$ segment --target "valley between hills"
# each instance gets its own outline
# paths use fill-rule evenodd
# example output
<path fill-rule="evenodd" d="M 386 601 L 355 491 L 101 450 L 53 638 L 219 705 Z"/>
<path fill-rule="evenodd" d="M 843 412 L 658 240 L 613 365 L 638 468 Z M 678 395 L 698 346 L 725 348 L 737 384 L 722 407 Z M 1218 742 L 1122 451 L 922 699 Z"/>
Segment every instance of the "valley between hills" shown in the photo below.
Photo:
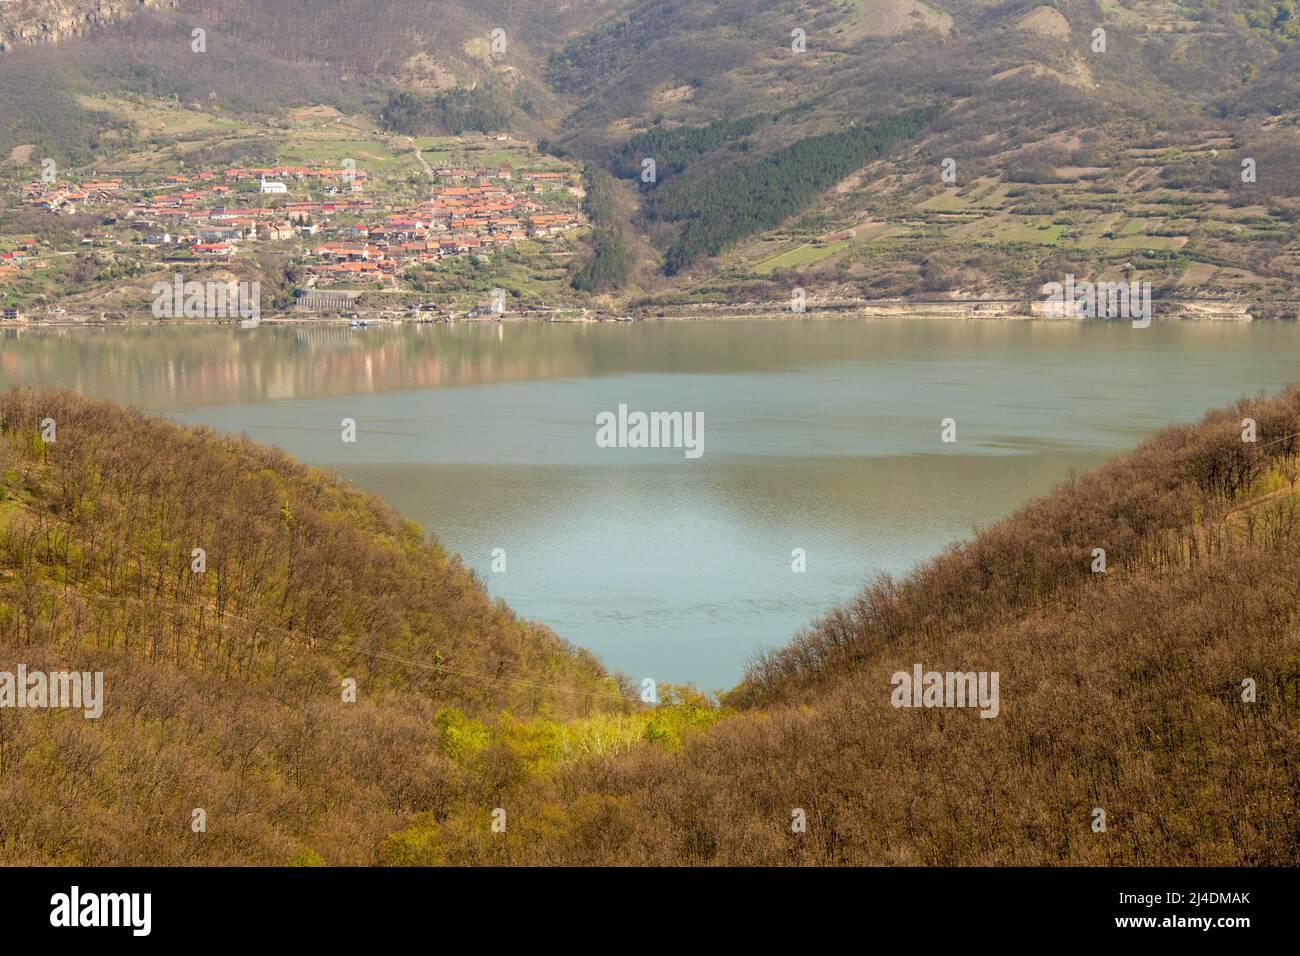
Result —
<path fill-rule="evenodd" d="M 1133 316 L 1052 310 L 1045 290 L 1077 280 L 1143 292 L 1156 317 L 1256 322 L 1283 332 L 1300 314 L 1300 17 L 1292 0 L 472 0 L 144 0 L 43 0 L 0 7 L 0 375 L 19 379 L 32 355 L 80 357 L 72 383 L 24 382 L 0 392 L 0 863 L 18 866 L 785 866 L 1292 866 L 1300 862 L 1300 601 L 1300 386 L 1244 398 L 1158 431 L 1138 401 L 1105 424 L 1132 449 L 1060 482 L 903 573 L 856 581 L 822 614 L 749 660 L 738 683 L 720 692 L 626 675 L 488 592 L 482 577 L 438 537 L 332 470 L 250 437 L 99 397 L 107 380 L 293 400 L 320 396 L 283 355 L 308 355 L 370 396 L 394 381 L 428 389 L 511 377 L 559 386 L 626 373 L 643 387 L 686 388 L 671 376 L 732 370 L 670 339 L 663 325 L 503 328 L 507 318 L 567 323 L 664 318 L 981 318 L 1033 320 L 1031 330 L 1127 332 Z M 1238 356 L 1232 343 L 1147 384 L 1175 389 Z M 80 708 L 51 706 L 77 676 L 102 675 L 103 697 Z M 790 371 L 798 349 L 752 341 L 764 373 Z M 1019 374 L 995 340 L 976 388 Z M 142 336 L 138 352 L 96 349 L 99 325 Z M 165 336 L 228 333 L 202 361 Z M 448 331 L 414 346 L 415 358 L 365 337 Z M 513 469 L 561 414 L 496 455 Z M 938 341 L 922 392 L 953 384 Z M 603 332 L 645 333 L 646 367 Z M 905 344 L 872 357 L 880 377 L 912 357 Z M 997 433 L 987 444 L 1020 453 L 1046 439 Z M 479 409 L 439 426 L 517 425 Z M 777 402 L 755 406 L 767 422 L 800 422 Z M 537 336 L 570 334 L 571 354 L 558 357 Z M 1067 354 L 1036 373 L 1060 379 L 1077 359 Z M 832 502 L 863 498 L 831 474 Z M 896 484 L 930 487 L 921 471 L 897 470 Z M 349 328 L 258 329 L 262 320 Z M 383 323 L 461 328 L 368 330 Z"/>
<path fill-rule="evenodd" d="M 475 574 L 379 501 L 275 449 L 64 393 L 12 390 L 0 400 L 0 671 L 71 668 L 104 674 L 103 716 L 0 707 L 0 843 L 6 863 L 80 865 L 869 864 L 1294 865 L 1300 663 L 1294 582 L 1300 574 L 1299 391 L 1211 412 L 1198 424 L 1167 428 L 1135 451 L 1060 487 L 899 579 L 879 577 L 781 648 L 757 656 L 738 685 L 716 699 L 689 686 L 659 685 L 649 705 L 642 685 L 488 598 Z M 917 661 L 999 673 L 1002 702 L 993 721 L 973 710 L 901 709 L 893 683 Z M 1243 443 L 1241 421 L 1250 418 L 1256 441 Z M 190 832 L 198 808 L 206 829 Z"/>

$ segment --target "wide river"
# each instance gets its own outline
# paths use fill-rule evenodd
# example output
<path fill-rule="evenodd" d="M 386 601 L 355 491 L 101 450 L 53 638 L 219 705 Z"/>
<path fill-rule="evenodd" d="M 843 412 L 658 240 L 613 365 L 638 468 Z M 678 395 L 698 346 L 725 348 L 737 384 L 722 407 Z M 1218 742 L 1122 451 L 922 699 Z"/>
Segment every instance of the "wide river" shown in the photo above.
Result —
<path fill-rule="evenodd" d="M 368 329 L 263 327 L 253 330 L 210 327 L 0 331 L 0 384 L 61 386 L 274 443 L 379 495 L 474 566 L 492 593 L 628 674 L 716 689 L 733 685 L 755 649 L 782 643 L 880 572 L 901 573 L 1066 478 L 1130 447 L 1166 423 L 1190 420 L 1243 394 L 1273 391 L 1296 376 L 1300 329 L 1290 324 L 1157 324 L 1145 330 L 1109 323 L 790 320 L 567 325 L 495 324 Z M 598 448 L 596 416 L 622 404 L 631 410 L 703 413 L 703 455 L 688 459 L 682 449 Z M 956 442 L 941 442 L 941 421 L 956 420 Z M 340 422 L 357 422 L 356 442 L 343 442 Z M 795 548 L 806 554 L 806 571 L 792 570 Z M 504 551 L 505 571 L 493 571 L 493 549 Z"/>

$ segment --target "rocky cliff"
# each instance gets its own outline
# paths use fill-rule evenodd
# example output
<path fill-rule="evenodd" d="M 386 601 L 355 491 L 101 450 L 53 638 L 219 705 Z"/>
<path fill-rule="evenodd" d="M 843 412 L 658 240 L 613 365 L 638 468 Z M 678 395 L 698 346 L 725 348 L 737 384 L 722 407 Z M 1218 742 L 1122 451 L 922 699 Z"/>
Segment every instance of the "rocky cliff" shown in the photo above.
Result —
<path fill-rule="evenodd" d="M 67 38 L 80 35 L 90 29 L 130 17 L 142 9 L 174 8 L 176 0 L 0 0 L 0 53 L 19 46 L 58 42 Z"/>

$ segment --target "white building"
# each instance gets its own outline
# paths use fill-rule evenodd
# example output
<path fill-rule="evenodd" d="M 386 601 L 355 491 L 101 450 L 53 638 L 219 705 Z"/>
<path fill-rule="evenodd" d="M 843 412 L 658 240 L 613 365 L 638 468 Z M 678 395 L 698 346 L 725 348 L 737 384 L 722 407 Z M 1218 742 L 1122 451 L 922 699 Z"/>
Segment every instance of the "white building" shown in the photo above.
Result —
<path fill-rule="evenodd" d="M 264 194 L 282 194 L 287 193 L 287 187 L 284 183 L 275 181 L 269 181 L 262 179 L 260 185 L 260 191 Z"/>

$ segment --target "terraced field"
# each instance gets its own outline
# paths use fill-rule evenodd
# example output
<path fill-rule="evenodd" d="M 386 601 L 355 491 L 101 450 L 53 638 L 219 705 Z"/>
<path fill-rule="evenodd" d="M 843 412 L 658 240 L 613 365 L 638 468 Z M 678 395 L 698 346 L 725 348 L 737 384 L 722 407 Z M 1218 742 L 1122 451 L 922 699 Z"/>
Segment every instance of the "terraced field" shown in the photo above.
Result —
<path fill-rule="evenodd" d="M 757 279 L 797 284 L 812 289 L 850 284 L 879 295 L 906 295 L 925 290 L 927 271 L 959 278 L 963 295 L 1032 295 L 1039 278 L 1073 269 L 1077 274 L 1104 275 L 1118 269 L 1168 292 L 1197 288 L 1202 294 L 1289 297 L 1300 277 L 1300 236 L 1296 223 L 1300 199 L 1288 196 L 1262 196 L 1236 176 L 1242 150 L 1234 141 L 1207 137 L 1196 142 L 1127 149 L 1113 166 L 1058 165 L 1035 170 L 1034 182 L 994 172 L 949 185 L 940 182 L 939 168 L 925 160 L 925 145 L 898 167 L 882 169 L 833 193 L 777 235 L 764 235 L 738 247 L 721 261 L 727 281 L 743 283 Z M 1193 168 L 1209 179 L 1203 188 L 1189 188 L 1178 180 Z M 717 278 L 705 277 L 694 288 L 721 289 Z M 881 259 L 893 259 L 882 276 Z M 1270 250 L 1261 265 L 1260 248 Z"/>

